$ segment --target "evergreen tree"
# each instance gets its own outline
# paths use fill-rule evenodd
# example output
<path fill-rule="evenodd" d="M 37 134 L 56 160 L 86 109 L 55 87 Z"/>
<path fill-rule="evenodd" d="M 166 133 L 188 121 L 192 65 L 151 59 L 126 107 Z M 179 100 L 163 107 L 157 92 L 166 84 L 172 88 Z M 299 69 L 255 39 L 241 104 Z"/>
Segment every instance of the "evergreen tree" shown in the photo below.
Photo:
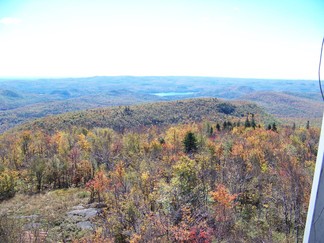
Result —
<path fill-rule="evenodd" d="M 310 122 L 308 121 L 307 120 L 306 129 L 309 129 L 310 127 Z"/>
<path fill-rule="evenodd" d="M 184 148 L 186 153 L 192 153 L 196 152 L 198 148 L 197 144 L 197 140 L 194 134 L 195 133 L 189 132 L 185 135 L 185 137 L 183 143 L 184 144 Z"/>
<path fill-rule="evenodd" d="M 210 134 L 208 135 L 212 136 L 214 131 L 212 125 L 210 128 Z"/>
<path fill-rule="evenodd" d="M 218 131 L 220 131 L 220 126 L 218 122 L 216 125 L 217 132 Z"/>
<path fill-rule="evenodd" d="M 277 131 L 277 128 L 275 123 L 273 123 L 272 128 L 273 131 Z"/>
<path fill-rule="evenodd" d="M 160 144 L 165 144 L 165 139 L 160 137 L 159 140 Z"/>
<path fill-rule="evenodd" d="M 208 134 L 210 134 L 210 129 L 211 127 L 209 123 L 207 121 L 206 126 L 206 134 L 210 135 Z"/>
<path fill-rule="evenodd" d="M 249 120 L 248 115 L 247 115 L 245 123 L 245 127 L 248 128 L 246 127 L 251 127 L 251 124 Z"/>
<path fill-rule="evenodd" d="M 256 127 L 256 123 L 254 118 L 254 114 L 252 114 L 251 126 L 254 128 Z"/>
<path fill-rule="evenodd" d="M 223 130 L 226 130 L 227 128 L 227 123 L 228 122 L 224 121 L 223 126 Z"/>

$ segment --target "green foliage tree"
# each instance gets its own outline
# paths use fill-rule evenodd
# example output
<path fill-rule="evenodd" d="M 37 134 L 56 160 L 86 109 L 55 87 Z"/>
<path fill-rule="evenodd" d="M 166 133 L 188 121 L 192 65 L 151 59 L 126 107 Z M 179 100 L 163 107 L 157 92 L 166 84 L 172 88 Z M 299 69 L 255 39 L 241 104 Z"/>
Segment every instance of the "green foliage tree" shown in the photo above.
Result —
<path fill-rule="evenodd" d="M 212 136 L 214 134 L 214 130 L 212 126 L 210 127 L 209 136 Z"/>
<path fill-rule="evenodd" d="M 306 216 L 313 170 L 316 156 L 319 137 L 319 129 L 312 127 L 308 129 L 282 126 L 275 132 L 268 131 L 267 127 L 256 129 L 246 129 L 242 126 L 235 126 L 210 136 L 210 127 L 206 129 L 206 123 L 191 123 L 186 125 L 150 127 L 122 133 L 103 128 L 86 129 L 74 127 L 52 133 L 38 130 L 26 133 L 16 132 L 0 135 L 0 200 L 10 198 L 16 193 L 28 192 L 24 188 L 33 188 L 38 192 L 44 188 L 53 189 L 65 187 L 86 187 L 90 192 L 90 201 L 96 201 L 106 205 L 100 230 L 88 238 L 79 240 L 86 242 L 197 242 L 237 242 L 243 239 L 247 242 L 287 242 L 300 240 Z M 233 124 L 238 120 L 227 118 L 226 125 Z M 269 124 L 270 130 L 277 125 Z M 0 233 L 3 228 L 0 221 Z"/>
<path fill-rule="evenodd" d="M 228 126 L 227 123 L 227 121 L 224 121 L 223 124 L 223 130 L 226 130 Z"/>
<path fill-rule="evenodd" d="M 36 187 L 38 192 L 40 192 L 42 188 L 42 185 L 45 174 L 46 167 L 45 160 L 43 157 L 39 156 L 35 156 L 32 160 L 32 163 L 30 169 L 31 176 L 35 177 L 36 181 Z"/>
<path fill-rule="evenodd" d="M 196 152 L 198 148 L 197 144 L 197 140 L 195 134 L 193 132 L 189 131 L 185 136 L 184 140 L 183 141 L 185 152 L 189 154 L 190 153 L 194 153 Z"/>
<path fill-rule="evenodd" d="M 6 199 L 10 198 L 14 196 L 16 191 L 15 189 L 16 183 L 16 177 L 14 171 L 13 171 L 6 169 L 2 169 L 4 170 L 0 171 L 0 202 L 5 199 Z"/>
<path fill-rule="evenodd" d="M 245 122 L 245 126 L 246 128 L 251 127 L 251 123 L 250 123 L 248 115 L 247 116 Z"/>
<path fill-rule="evenodd" d="M 272 130 L 276 132 L 277 130 L 277 128 L 276 123 L 273 123 L 272 126 Z"/>
<path fill-rule="evenodd" d="M 255 128 L 257 126 L 254 116 L 254 114 L 252 114 L 251 127 Z"/>

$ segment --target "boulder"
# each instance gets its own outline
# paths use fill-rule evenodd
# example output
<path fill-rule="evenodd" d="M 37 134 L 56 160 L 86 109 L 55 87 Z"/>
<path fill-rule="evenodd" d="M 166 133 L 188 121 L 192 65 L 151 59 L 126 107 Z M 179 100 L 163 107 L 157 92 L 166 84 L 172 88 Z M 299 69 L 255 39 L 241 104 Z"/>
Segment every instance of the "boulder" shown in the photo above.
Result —
<path fill-rule="evenodd" d="M 75 216 L 85 218 L 83 219 L 87 220 L 96 216 L 97 215 L 99 210 L 94 208 L 88 208 L 84 209 L 79 209 L 70 211 L 66 214 L 70 217 L 71 217 Z"/>
<path fill-rule="evenodd" d="M 94 229 L 94 225 L 89 221 L 81 221 L 83 222 L 79 222 L 76 224 L 79 229 L 84 230 L 90 230 Z"/>

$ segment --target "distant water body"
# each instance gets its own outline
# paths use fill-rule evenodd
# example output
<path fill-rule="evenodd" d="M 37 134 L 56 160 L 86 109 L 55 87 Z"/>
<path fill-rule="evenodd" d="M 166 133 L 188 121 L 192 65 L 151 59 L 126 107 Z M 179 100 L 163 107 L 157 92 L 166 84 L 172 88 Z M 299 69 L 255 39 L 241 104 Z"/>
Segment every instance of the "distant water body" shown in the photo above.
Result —
<path fill-rule="evenodd" d="M 163 92 L 159 93 L 154 93 L 152 94 L 160 97 L 176 96 L 182 96 L 191 95 L 195 93 L 193 92 Z"/>

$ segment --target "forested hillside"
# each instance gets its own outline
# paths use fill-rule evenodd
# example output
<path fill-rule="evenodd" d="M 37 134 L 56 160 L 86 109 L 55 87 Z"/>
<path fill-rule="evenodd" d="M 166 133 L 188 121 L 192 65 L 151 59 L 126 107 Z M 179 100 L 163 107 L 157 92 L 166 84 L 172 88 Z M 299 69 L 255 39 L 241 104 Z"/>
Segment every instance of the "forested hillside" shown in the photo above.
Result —
<path fill-rule="evenodd" d="M 173 76 L 147 76 L 143 77 L 129 76 L 115 76 L 99 77 L 78 78 L 10 80 L 0 80 L 0 133 L 20 124 L 42 117 L 74 111 L 111 106 L 121 106 L 137 104 L 142 104 L 148 102 L 167 101 L 203 97 L 220 98 L 230 100 L 243 100 L 255 102 L 269 113 L 282 118 L 291 117 L 306 120 L 321 119 L 323 108 L 317 82 L 308 80 L 272 80 L 207 77 Z"/>
<path fill-rule="evenodd" d="M 187 124 L 173 125 L 155 125 L 138 129 L 120 131 L 107 128 L 97 128 L 95 123 L 90 127 L 72 127 L 43 129 L 23 130 L 0 135 L 0 199 L 5 201 L 1 203 L 0 242 L 13 242 L 31 237 L 53 241 L 96 242 L 290 242 L 301 241 L 306 215 L 320 129 L 309 127 L 281 126 L 261 123 L 258 116 L 244 114 L 240 122 L 235 118 L 228 117 L 224 120 L 197 122 L 188 120 Z M 90 207 L 88 211 L 98 207 L 96 214 L 82 222 L 70 214 L 78 212 L 85 207 Z M 127 117 L 128 113 L 144 112 L 141 106 L 124 109 L 125 114 L 119 115 Z M 185 111 L 188 103 L 182 102 L 179 111 L 194 115 L 196 111 Z M 215 108 L 220 109 L 222 103 L 215 102 Z M 88 114 L 100 114 L 101 109 Z M 200 102 L 214 102 L 213 100 L 201 100 Z M 82 113 L 74 113 L 75 119 Z M 110 112 L 121 112 L 121 108 Z"/>
<path fill-rule="evenodd" d="M 3 132 L 13 127 L 21 124 L 28 121 L 32 121 L 38 118 L 46 117 L 46 116 L 81 110 L 92 109 L 100 107 L 104 107 L 126 105 L 130 105 L 138 103 L 143 103 L 148 101 L 146 100 L 154 101 L 154 99 L 147 97 L 136 97 L 130 94 L 121 94 L 115 97 L 112 97 L 108 95 L 105 97 L 92 97 L 72 98 L 67 100 L 49 101 L 45 101 L 34 104 L 27 105 L 13 109 L 6 110 L 0 111 L 0 132 Z"/>
<path fill-rule="evenodd" d="M 309 98 L 311 97 L 304 97 L 296 96 L 295 94 L 274 92 L 257 92 L 246 95 L 240 98 L 247 100 L 252 101 L 265 108 L 269 113 L 273 114 L 278 117 L 283 118 L 299 118 L 310 119 L 322 116 L 323 112 L 323 104 L 315 100 Z"/>
<path fill-rule="evenodd" d="M 323 43 L 324 0 L 297 1 L 181 0 L 0 0 L 0 243 L 275 243 L 302 243 L 305 228 L 317 156 L 322 123 L 324 107 L 322 88 L 324 84 L 320 80 Z M 314 224 L 323 219 L 314 216 Z M 316 240 L 320 229 L 314 229 Z"/>
<path fill-rule="evenodd" d="M 246 114 L 254 114 L 263 122 L 268 123 L 272 123 L 276 120 L 271 116 L 267 114 L 259 107 L 253 103 L 245 102 L 230 102 L 213 98 L 207 98 L 203 99 L 193 99 L 176 101 L 152 103 L 140 105 L 130 106 L 110 107 L 83 111 L 67 113 L 56 116 L 51 116 L 33 121 L 16 128 L 19 129 L 45 129 L 49 131 L 61 130 L 75 126 L 80 126 L 89 129 L 96 127 L 108 127 L 120 132 L 127 130 L 137 130 L 143 127 L 155 125 L 161 126 L 171 124 L 198 122 L 207 119 L 223 122 L 227 118 L 235 118 L 244 122 Z"/>

